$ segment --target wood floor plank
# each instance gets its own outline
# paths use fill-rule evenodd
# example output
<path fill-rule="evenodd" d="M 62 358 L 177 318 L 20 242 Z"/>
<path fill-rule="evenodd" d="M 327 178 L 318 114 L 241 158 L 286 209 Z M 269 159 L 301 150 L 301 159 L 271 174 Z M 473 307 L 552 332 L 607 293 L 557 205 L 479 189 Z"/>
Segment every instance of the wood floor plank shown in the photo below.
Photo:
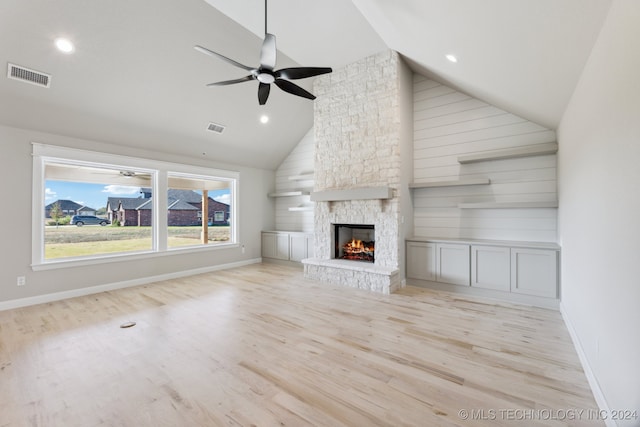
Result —
<path fill-rule="evenodd" d="M 260 264 L 0 312 L 0 426 L 395 426 L 602 426 L 603 422 L 587 418 L 586 412 L 597 413 L 597 407 L 560 314 L 555 311 L 418 288 L 408 287 L 393 295 L 378 294 L 306 280 L 299 269 L 271 264 Z M 550 417 L 560 410 L 586 410 L 582 419 Z M 531 417 L 523 424 L 508 418 L 519 415 Z M 124 329 L 119 325 L 135 320 L 136 326 Z M 468 411 L 468 420 L 459 411 Z"/>

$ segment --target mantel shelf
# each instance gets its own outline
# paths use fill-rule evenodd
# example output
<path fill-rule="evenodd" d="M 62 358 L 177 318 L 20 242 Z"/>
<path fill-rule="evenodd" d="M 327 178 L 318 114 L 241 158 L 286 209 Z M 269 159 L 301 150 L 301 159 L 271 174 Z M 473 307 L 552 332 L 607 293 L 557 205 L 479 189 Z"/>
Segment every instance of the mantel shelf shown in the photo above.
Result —
<path fill-rule="evenodd" d="M 293 212 L 301 212 L 312 211 L 314 210 L 314 206 L 310 205 L 301 205 L 299 206 L 294 207 L 290 207 L 289 206 L 288 211 Z"/>
<path fill-rule="evenodd" d="M 351 201 L 352 200 L 382 200 L 391 199 L 393 196 L 393 189 L 389 187 L 363 187 L 359 188 L 356 188 L 340 190 L 330 190 L 311 192 L 311 201 L 318 202 Z"/>
<path fill-rule="evenodd" d="M 413 183 L 409 184 L 409 188 L 415 189 L 424 188 L 450 187 L 455 186 L 480 185 L 486 185 L 490 184 L 490 179 L 486 178 L 478 178 L 476 179 L 464 179 L 449 181 L 437 181 L 418 183 Z"/>
<path fill-rule="evenodd" d="M 309 195 L 311 191 L 290 191 L 286 192 L 279 192 L 269 193 L 268 196 L 273 198 L 284 197 L 289 197 L 302 196 Z"/>
<path fill-rule="evenodd" d="M 558 145 L 555 141 L 549 143 L 539 144 L 521 147 L 489 151 L 481 153 L 459 156 L 457 159 L 460 164 L 465 164 L 485 161 L 518 158 L 555 154 L 558 150 Z"/>
<path fill-rule="evenodd" d="M 489 202 L 467 203 L 462 203 L 457 206 L 461 209 L 498 209 L 521 208 L 558 208 L 558 201 L 535 201 L 533 202 Z"/>
<path fill-rule="evenodd" d="M 305 181 L 310 180 L 308 181 L 314 180 L 314 174 L 312 173 L 308 173 L 304 174 L 291 176 L 288 177 L 288 180 L 295 181 Z"/>

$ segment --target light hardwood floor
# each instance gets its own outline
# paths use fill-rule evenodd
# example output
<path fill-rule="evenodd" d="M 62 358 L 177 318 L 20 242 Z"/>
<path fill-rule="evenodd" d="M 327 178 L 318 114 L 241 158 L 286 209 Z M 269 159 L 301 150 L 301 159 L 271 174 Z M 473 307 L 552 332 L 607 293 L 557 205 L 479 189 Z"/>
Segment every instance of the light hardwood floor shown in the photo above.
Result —
<path fill-rule="evenodd" d="M 305 280 L 300 270 L 266 263 L 250 266 L 19 309 L 0 312 L 0 426 L 341 426 L 497 426 L 527 426 L 604 425 L 586 415 L 597 408 L 559 312 L 410 287 L 387 296 Z M 560 410 L 585 410 L 580 416 L 566 418 Z M 138 325 L 122 330 L 119 325 L 130 320 Z M 461 416 L 460 410 L 469 410 L 469 420 Z"/>

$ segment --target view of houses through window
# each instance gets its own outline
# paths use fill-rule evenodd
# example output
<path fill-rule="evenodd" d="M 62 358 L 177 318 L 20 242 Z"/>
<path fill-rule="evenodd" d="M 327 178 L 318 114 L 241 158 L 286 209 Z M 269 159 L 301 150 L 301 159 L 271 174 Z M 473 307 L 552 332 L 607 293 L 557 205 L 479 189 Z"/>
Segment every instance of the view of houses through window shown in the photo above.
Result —
<path fill-rule="evenodd" d="M 167 172 L 166 203 L 166 230 L 160 234 L 153 231 L 157 221 L 155 211 L 157 205 L 154 200 L 156 171 L 144 169 L 126 168 L 69 162 L 44 161 L 44 260 L 98 256 L 102 255 L 120 253 L 157 251 L 159 247 L 176 248 L 219 244 L 233 242 L 231 213 L 234 179 Z M 154 236 L 160 236 L 166 241 L 165 245 L 154 244 Z"/>

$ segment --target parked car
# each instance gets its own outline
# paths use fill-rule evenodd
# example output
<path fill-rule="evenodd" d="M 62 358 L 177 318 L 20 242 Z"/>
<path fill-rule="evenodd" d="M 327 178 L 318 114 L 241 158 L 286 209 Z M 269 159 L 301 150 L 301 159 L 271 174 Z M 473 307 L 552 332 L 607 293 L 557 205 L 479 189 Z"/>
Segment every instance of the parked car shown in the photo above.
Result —
<path fill-rule="evenodd" d="M 97 224 L 104 226 L 111 223 L 108 219 L 100 218 L 96 216 L 84 215 L 74 215 L 71 219 L 70 224 L 78 226 Z"/>

